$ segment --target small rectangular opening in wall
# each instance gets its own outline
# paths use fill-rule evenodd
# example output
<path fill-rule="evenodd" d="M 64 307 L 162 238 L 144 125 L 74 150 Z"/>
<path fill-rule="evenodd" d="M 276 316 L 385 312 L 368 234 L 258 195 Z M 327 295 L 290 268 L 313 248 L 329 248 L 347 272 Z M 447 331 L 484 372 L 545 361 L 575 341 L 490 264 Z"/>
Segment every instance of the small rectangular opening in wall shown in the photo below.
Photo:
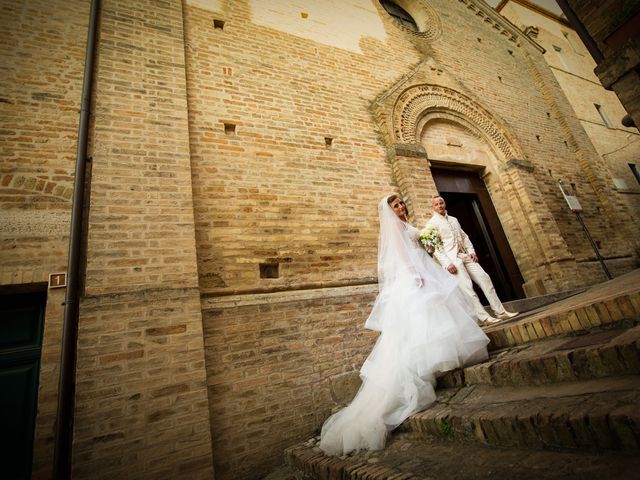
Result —
<path fill-rule="evenodd" d="M 553 47 L 560 62 L 565 71 L 570 71 L 569 65 L 568 64 L 564 55 L 561 47 L 554 45 L 553 46 Z"/>
<path fill-rule="evenodd" d="M 279 278 L 279 263 L 275 262 L 268 263 L 259 263 L 260 278 Z"/>
<path fill-rule="evenodd" d="M 225 134 L 230 135 L 234 135 L 236 131 L 236 125 L 231 123 L 224 123 L 224 128 Z"/>
<path fill-rule="evenodd" d="M 324 138 L 326 147 L 329 148 L 332 146 L 333 138 L 331 137 L 326 137 Z"/>
<path fill-rule="evenodd" d="M 624 190 L 628 189 L 628 186 L 625 180 L 626 179 L 614 177 L 612 180 L 613 180 L 614 187 L 619 190 Z"/>
<path fill-rule="evenodd" d="M 214 19 L 213 22 L 214 28 L 223 30 L 225 23 L 225 21 L 218 19 Z"/>
<path fill-rule="evenodd" d="M 638 164 L 630 163 L 628 164 L 638 183 L 639 185 L 640 183 L 640 166 L 639 168 Z"/>
<path fill-rule="evenodd" d="M 594 105 L 603 121 L 608 128 L 613 128 L 613 125 L 609 118 L 607 113 L 605 109 L 602 105 L 596 104 L 594 104 Z"/>

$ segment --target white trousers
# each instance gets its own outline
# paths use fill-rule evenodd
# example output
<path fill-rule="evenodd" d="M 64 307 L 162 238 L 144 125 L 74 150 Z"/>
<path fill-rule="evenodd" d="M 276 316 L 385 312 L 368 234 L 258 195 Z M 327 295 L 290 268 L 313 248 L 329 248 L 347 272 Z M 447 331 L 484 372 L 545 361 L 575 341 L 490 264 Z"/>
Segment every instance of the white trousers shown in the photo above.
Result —
<path fill-rule="evenodd" d="M 460 283 L 460 288 L 471 296 L 474 305 L 474 309 L 479 321 L 483 321 L 491 317 L 485 310 L 473 288 L 472 282 L 475 282 L 480 288 L 489 302 L 494 315 L 499 315 L 506 311 L 497 295 L 493 284 L 489 276 L 484 270 L 479 263 L 473 261 L 469 255 L 465 253 L 459 253 L 456 259 L 455 265 L 458 271 L 456 275 Z"/>

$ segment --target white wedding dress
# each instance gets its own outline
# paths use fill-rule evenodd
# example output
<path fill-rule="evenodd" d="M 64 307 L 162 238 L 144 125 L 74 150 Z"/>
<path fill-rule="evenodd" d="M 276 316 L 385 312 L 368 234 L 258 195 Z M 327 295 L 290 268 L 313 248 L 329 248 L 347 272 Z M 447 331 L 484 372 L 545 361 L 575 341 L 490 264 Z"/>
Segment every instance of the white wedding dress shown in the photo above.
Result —
<path fill-rule="evenodd" d="M 438 265 L 419 244 L 417 229 L 399 219 L 388 204 L 386 196 L 379 204 L 380 228 L 378 259 L 379 293 L 365 327 L 382 332 L 360 371 L 362 384 L 356 396 L 349 405 L 327 419 L 322 428 L 320 447 L 326 454 L 339 455 L 363 449 L 377 450 L 384 447 L 387 433 L 400 424 L 409 416 L 425 408 L 436 400 L 434 389 L 438 374 L 465 365 L 486 359 L 489 340 L 476 322 L 470 298 L 457 287 L 457 280 Z"/>

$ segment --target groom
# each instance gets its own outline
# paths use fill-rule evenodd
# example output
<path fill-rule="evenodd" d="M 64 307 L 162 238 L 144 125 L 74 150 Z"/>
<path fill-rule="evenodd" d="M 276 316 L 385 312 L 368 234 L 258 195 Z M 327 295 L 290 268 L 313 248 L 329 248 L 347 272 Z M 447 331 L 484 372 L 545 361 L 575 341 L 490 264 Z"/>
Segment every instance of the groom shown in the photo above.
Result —
<path fill-rule="evenodd" d="M 517 312 L 507 312 L 496 294 L 492 281 L 489 276 L 480 265 L 472 244 L 468 236 L 462 229 L 457 219 L 447 214 L 445 200 L 441 197 L 435 197 L 432 202 L 433 215 L 426 226 L 436 228 L 442 240 L 442 245 L 434 251 L 434 255 L 442 266 L 448 271 L 458 277 L 461 289 L 471 296 L 474 305 L 474 309 L 480 323 L 485 325 L 495 323 L 516 316 Z M 487 313 L 473 289 L 472 281 L 476 283 L 482 290 L 497 318 L 493 317 Z"/>

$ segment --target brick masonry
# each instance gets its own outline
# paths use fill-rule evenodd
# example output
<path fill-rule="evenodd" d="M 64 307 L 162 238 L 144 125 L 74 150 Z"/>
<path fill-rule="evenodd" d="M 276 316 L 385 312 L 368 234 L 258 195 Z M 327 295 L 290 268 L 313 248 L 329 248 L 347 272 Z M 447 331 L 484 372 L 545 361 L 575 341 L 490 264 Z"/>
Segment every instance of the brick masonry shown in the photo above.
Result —
<path fill-rule="evenodd" d="M 506 2 L 500 13 L 522 30 L 536 28 L 532 38 L 545 49 L 544 57 L 575 112 L 593 145 L 608 165 L 615 188 L 611 200 L 624 203 L 630 213 L 640 210 L 640 184 L 635 178 L 629 164 L 637 163 L 637 159 L 640 152 L 640 136 L 636 128 L 622 126 L 621 120 L 627 113 L 614 92 L 604 88 L 594 72 L 596 63 L 575 32 L 565 24 L 517 2 Z M 596 105 L 601 107 L 609 122 L 608 125 L 598 112 Z M 631 220 L 638 223 L 640 219 L 637 215 L 631 215 Z"/>
<path fill-rule="evenodd" d="M 190 478 L 211 478 L 212 474 L 208 403 L 204 366 L 202 324 L 198 289 L 192 288 L 92 296 L 86 296 L 82 304 L 77 363 L 77 386 L 74 443 L 74 478 L 173 478 L 184 475 Z"/>
<path fill-rule="evenodd" d="M 531 296 L 597 282 L 600 271 L 580 227 L 564 206 L 556 180 L 577 183 L 587 223 L 618 275 L 637 265 L 637 231 L 625 223 L 626 207 L 609 201 L 612 175 L 592 145 L 537 47 L 493 12 L 473 1 L 432 0 L 413 13 L 429 22 L 428 32 L 412 34 L 391 19 L 377 2 L 350 0 L 337 12 L 316 2 L 103 0 L 101 14 L 91 132 L 92 169 L 85 296 L 81 302 L 74 468 L 76 478 L 128 475 L 132 478 L 185 475 L 190 477 L 254 478 L 281 461 L 281 448 L 317 430 L 329 410 L 332 381 L 357 370 L 376 337 L 361 328 L 375 295 L 378 200 L 397 189 L 407 197 L 415 222 L 424 223 L 435 187 L 428 168 L 430 156 L 451 161 L 441 137 L 462 140 L 463 163 L 482 172 Z M 2 213 L 2 286 L 42 283 L 50 272 L 66 269 L 66 238 L 88 5 L 33 1 L 3 3 L 2 38 L 9 81 L 2 94 L 2 149 L 7 155 L 0 174 Z M 50 457 L 61 317 L 61 293 L 50 293 L 47 309 L 34 466 L 37 478 L 47 478 Z M 426 86 L 452 92 L 441 110 L 431 103 L 428 112 L 414 112 L 416 131 L 397 130 L 395 100 Z M 278 275 L 261 276 L 260 264 L 277 265 Z M 413 143 L 405 145 L 398 136 L 413 134 Z"/>
<path fill-rule="evenodd" d="M 89 8 L 88 2 L 74 1 L 53 3 L 44 1 L 12 2 L 4 0 L 1 4 L 0 31 L 2 86 L 0 90 L 0 247 L 0 289 L 4 290 L 23 286 L 44 288 L 51 272 L 65 272 L 67 263 L 69 225 L 78 122 L 78 114 Z M 34 446 L 33 478 L 51 478 L 53 430 L 57 405 L 60 347 L 65 289 L 49 290 L 45 313 Z"/>
<path fill-rule="evenodd" d="M 596 69 L 596 73 L 605 87 L 612 89 L 618 96 L 637 126 L 640 122 L 640 76 L 637 71 L 640 64 L 640 40 L 632 25 L 636 21 L 639 10 L 637 4 L 622 4 L 615 0 L 579 2 L 572 0 L 568 0 L 568 4 L 576 14 L 596 44 L 603 57 Z"/>
<path fill-rule="evenodd" d="M 49 272 L 65 271 L 68 240 L 68 223 L 75 157 L 79 103 L 88 17 L 88 5 L 83 2 L 68 2 L 52 11 L 44 1 L 2 2 L 3 15 L 0 21 L 2 48 L 2 69 L 3 83 L 0 95 L 0 147 L 2 154 L 0 177 L 0 226 L 0 276 L 2 285 L 47 282 Z"/>
<path fill-rule="evenodd" d="M 371 332 L 363 331 L 353 319 L 365 317 L 375 297 L 375 286 L 363 286 L 308 291 L 297 293 L 267 294 L 250 298 L 246 296 L 213 298 L 204 302 L 205 342 L 209 396 L 214 400 L 211 405 L 212 433 L 216 475 L 221 478 L 260 478 L 281 461 L 283 449 L 290 445 L 293 438 L 300 440 L 316 429 L 328 414 L 333 401 L 331 397 L 331 379 L 343 376 L 358 369 L 376 336 Z"/>
<path fill-rule="evenodd" d="M 77 385 L 74 444 L 74 475 L 78 478 L 105 478 L 125 475 L 129 478 L 177 477 L 209 478 L 213 475 L 201 308 L 199 297 L 191 178 L 182 9 L 181 2 L 114 1 L 103 1 L 100 17 L 100 44 L 95 75 L 95 107 L 91 132 L 93 164 L 85 290 L 81 306 L 76 381 Z"/>

